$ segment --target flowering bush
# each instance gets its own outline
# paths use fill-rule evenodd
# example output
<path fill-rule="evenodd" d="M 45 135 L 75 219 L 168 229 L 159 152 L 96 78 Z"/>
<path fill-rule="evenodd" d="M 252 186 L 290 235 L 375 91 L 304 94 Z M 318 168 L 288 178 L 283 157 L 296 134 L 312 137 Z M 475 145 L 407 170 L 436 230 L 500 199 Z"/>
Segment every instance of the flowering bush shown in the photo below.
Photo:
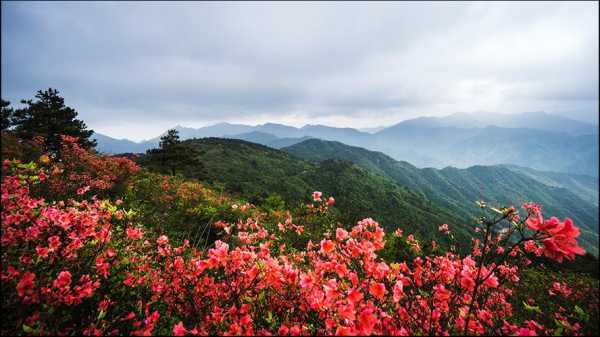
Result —
<path fill-rule="evenodd" d="M 525 203 L 522 217 L 514 208 L 490 209 L 496 214 L 482 218 L 478 225 L 480 237 L 474 238 L 471 253 L 464 257 L 453 250 L 424 253 L 414 237 L 397 232 L 393 237 L 411 248 L 415 258 L 388 264 L 379 256 L 386 244 L 386 234 L 376 221 L 366 218 L 350 228 L 337 227 L 324 230 L 318 239 L 310 239 L 302 246 L 288 244 L 291 238 L 305 238 L 308 223 L 298 224 L 325 216 L 335 200 L 315 192 L 301 220 L 286 214 L 285 221 L 275 224 L 264 224 L 258 213 L 250 212 L 252 205 L 228 205 L 239 217 L 214 222 L 220 238 L 206 251 L 184 239 L 181 243 L 150 226 L 135 225 L 147 209 L 131 201 L 100 199 L 78 189 L 105 187 L 100 184 L 85 185 L 99 176 L 85 176 L 100 158 L 88 153 L 87 167 L 48 162 L 42 165 L 62 165 L 63 175 L 75 178 L 63 186 L 62 199 L 45 199 L 33 192 L 59 186 L 37 165 L 6 161 L 3 165 L 2 200 L 2 334 L 74 334 L 97 335 L 109 334 L 238 335 L 298 335 L 313 334 L 324 335 L 499 334 L 513 335 L 590 333 L 589 318 L 598 315 L 597 296 L 589 307 L 572 306 L 572 297 L 579 293 L 565 283 L 551 283 L 546 290 L 562 302 L 556 312 L 547 312 L 529 300 L 522 303 L 530 317 L 515 315 L 515 304 L 512 300 L 524 269 L 536 255 L 562 261 L 583 253 L 576 240 L 579 231 L 569 219 L 542 218 L 540 206 Z M 183 182 L 175 187 L 177 198 L 161 205 L 184 203 L 183 209 L 212 197 L 207 194 L 199 196 L 203 187 Z M 122 166 L 111 164 L 98 169 L 109 177 Z M 438 228 L 443 235 L 451 235 L 452 229 L 443 225 Z M 552 321 L 543 320 L 541 316 L 558 318 Z M 147 194 L 160 199 L 153 189 Z M 173 183 L 168 177 L 162 183 Z M 129 167 L 128 174 L 137 171 Z"/>
<path fill-rule="evenodd" d="M 234 221 L 240 217 L 254 214 L 254 210 L 251 205 L 239 204 L 215 192 L 196 181 L 188 180 L 175 176 L 166 176 L 146 171 L 142 171 L 135 176 L 123 196 L 123 206 L 135 210 L 134 220 L 151 228 L 157 233 L 166 234 L 173 238 L 186 238 L 191 241 L 193 246 L 204 245 L 217 239 L 216 230 L 218 220 L 227 222 Z"/>
<path fill-rule="evenodd" d="M 132 176 L 140 170 L 134 162 L 126 158 L 102 156 L 94 154 L 82 148 L 77 142 L 77 138 L 62 135 L 61 156 L 60 161 L 51 161 L 47 155 L 42 155 L 39 162 L 48 165 L 48 190 L 47 197 L 62 198 L 81 196 L 85 195 L 112 196 L 120 195 Z"/>

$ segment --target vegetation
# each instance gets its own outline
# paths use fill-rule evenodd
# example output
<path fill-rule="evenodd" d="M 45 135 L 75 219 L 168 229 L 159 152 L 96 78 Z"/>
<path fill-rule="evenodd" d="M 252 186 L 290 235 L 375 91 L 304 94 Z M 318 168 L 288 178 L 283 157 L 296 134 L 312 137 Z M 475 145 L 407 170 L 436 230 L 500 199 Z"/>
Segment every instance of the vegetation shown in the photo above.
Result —
<path fill-rule="evenodd" d="M 372 217 L 381 223 L 388 230 L 400 229 L 413 231 L 418 238 L 427 240 L 436 239 L 447 246 L 449 243 L 446 237 L 438 235 L 436 226 L 426 225 L 433 219 L 434 223 L 448 223 L 456 226 L 456 237 L 465 243 L 472 234 L 466 224 L 474 219 L 460 218 L 430 202 L 421 195 L 398 185 L 389 179 L 368 172 L 350 163 L 342 161 L 328 161 L 318 164 L 314 164 L 294 158 L 284 152 L 240 140 L 212 138 L 185 140 L 182 145 L 194 149 L 198 154 L 198 160 L 204 164 L 200 167 L 195 165 L 183 165 L 178 168 L 184 176 L 206 182 L 217 188 L 221 186 L 223 191 L 245 199 L 252 204 L 261 205 L 268 203 L 270 198 L 280 198 L 287 207 L 292 210 L 299 207 L 298 201 L 314 190 L 319 190 L 329 195 L 337 195 L 336 203 L 338 211 L 337 220 L 342 223 L 354 223 L 366 217 Z M 159 158 L 150 156 L 142 156 L 138 161 L 142 166 L 160 170 L 161 164 Z"/>
<path fill-rule="evenodd" d="M 182 143 L 179 138 L 178 131 L 174 129 L 169 129 L 165 135 L 160 138 L 159 148 L 155 149 L 151 149 L 147 151 L 147 155 L 149 158 L 149 162 L 156 163 L 155 167 L 164 170 L 166 169 L 168 173 L 175 175 L 177 170 L 182 167 L 190 166 L 195 168 L 197 170 L 202 168 L 202 162 L 198 158 L 198 154 L 193 147 L 185 146 Z"/>
<path fill-rule="evenodd" d="M 141 171 L 130 161 L 123 172 L 120 159 L 89 154 L 90 160 L 78 162 L 83 150 L 72 137 L 64 137 L 62 161 L 43 156 L 35 162 L 25 164 L 13 159 L 3 161 L 2 207 L 2 334 L 74 334 L 97 335 L 201 334 L 317 335 L 496 334 L 512 335 L 597 333 L 598 283 L 582 275 L 562 275 L 539 267 L 523 271 L 537 255 L 559 262 L 583 253 L 576 241 L 579 231 L 569 219 L 544 218 L 538 205 L 526 204 L 521 215 L 514 208 L 490 209 L 478 224 L 470 254 L 463 256 L 453 250 L 425 250 L 413 236 L 398 232 L 388 234 L 370 217 L 347 229 L 335 225 L 328 216 L 337 200 L 315 191 L 298 218 L 276 210 L 262 210 L 248 204 L 240 204 L 195 182 Z M 197 241 L 192 235 L 169 236 L 168 230 L 192 229 L 211 215 L 209 240 Z M 394 249 L 402 246 L 414 256 L 388 263 L 381 258 L 391 234 Z M 53 178 L 53 174 L 82 177 L 96 166 L 113 171 L 88 180 Z M 443 224 L 437 229 L 444 235 L 452 235 L 453 227 Z M 53 193 L 61 182 L 64 193 Z M 122 175 L 127 179 L 101 179 Z M 536 282 L 523 284 L 521 278 Z M 545 292 L 551 296 L 551 302 L 544 298 Z M 273 221 L 279 215 L 284 221 Z"/>
<path fill-rule="evenodd" d="M 598 333 L 598 280 L 572 269 L 565 273 L 563 266 L 590 260 L 578 242 L 580 231 L 571 218 L 548 217 L 539 204 L 525 202 L 520 210 L 514 207 L 492 207 L 479 201 L 479 215 L 468 227 L 454 215 L 430 202 L 425 196 L 343 160 L 324 160 L 318 164 L 296 159 L 290 154 L 243 141 L 208 139 L 179 142 L 174 131 L 166 135 L 159 151 L 125 157 L 99 155 L 77 137 L 51 133 L 59 142 L 53 150 L 44 138 L 19 138 L 24 134 L 2 129 L 1 237 L 1 335 L 464 335 L 565 335 Z M 367 214 L 371 211 L 388 224 L 384 228 Z M 194 153 L 193 158 L 179 161 L 181 153 Z M 174 170 L 163 155 L 179 162 Z"/>
<path fill-rule="evenodd" d="M 2 99 L 0 101 L 0 115 L 1 119 L 0 126 L 0 130 L 4 131 L 5 130 L 9 128 L 11 124 L 11 120 L 10 120 L 14 112 L 14 108 L 10 107 L 10 102 Z"/>
<path fill-rule="evenodd" d="M 313 139 L 282 149 L 300 158 L 316 162 L 333 159 L 346 160 L 370 171 L 392 179 L 400 185 L 421 193 L 430 201 L 467 219 L 479 216 L 479 210 L 472 200 L 484 200 L 490 204 L 503 205 L 513 202 L 528 202 L 534 200 L 543 204 L 546 210 L 559 216 L 573 218 L 582 228 L 581 243 L 593 254 L 598 255 L 598 207 L 580 198 L 566 189 L 548 186 L 524 175 L 515 173 L 507 168 L 495 166 L 476 166 L 466 169 L 446 168 L 441 170 L 428 168 L 419 169 L 406 162 L 399 162 L 379 152 L 375 152 L 335 142 Z"/>
<path fill-rule="evenodd" d="M 43 138 L 42 149 L 48 151 L 52 154 L 60 153 L 61 135 L 76 137 L 80 145 L 84 148 L 91 148 L 95 146 L 97 142 L 89 137 L 93 134 L 93 130 L 87 130 L 85 123 L 77 118 L 77 112 L 72 108 L 65 105 L 64 100 L 55 89 L 50 88 L 44 91 L 39 90 L 35 97 L 38 100 L 22 100 L 21 103 L 27 106 L 24 108 L 13 110 L 8 107 L 8 102 L 2 101 L 2 130 L 10 128 L 21 140 L 32 141 L 37 137 Z"/>

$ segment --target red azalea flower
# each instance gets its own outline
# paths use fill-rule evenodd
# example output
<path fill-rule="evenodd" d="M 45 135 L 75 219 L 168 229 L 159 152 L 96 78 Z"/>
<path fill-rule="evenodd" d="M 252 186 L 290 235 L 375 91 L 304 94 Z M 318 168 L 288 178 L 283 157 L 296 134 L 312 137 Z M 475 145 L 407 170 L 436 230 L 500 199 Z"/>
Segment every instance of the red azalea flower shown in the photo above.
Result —
<path fill-rule="evenodd" d="M 383 283 L 375 282 L 371 282 L 369 286 L 369 293 L 380 300 L 383 301 L 386 291 L 385 285 Z"/>
<path fill-rule="evenodd" d="M 186 330 L 184 326 L 182 321 L 181 320 L 178 324 L 174 325 L 172 331 L 174 336 L 183 336 L 186 334 Z"/>

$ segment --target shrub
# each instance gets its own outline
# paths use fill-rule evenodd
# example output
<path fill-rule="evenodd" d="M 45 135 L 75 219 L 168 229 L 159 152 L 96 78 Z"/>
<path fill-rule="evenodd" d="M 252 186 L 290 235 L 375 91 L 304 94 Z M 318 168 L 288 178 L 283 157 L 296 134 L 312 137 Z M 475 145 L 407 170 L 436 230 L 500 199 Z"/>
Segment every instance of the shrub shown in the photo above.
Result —
<path fill-rule="evenodd" d="M 316 191 L 303 216 L 294 219 L 288 213 L 282 223 L 263 223 L 262 214 L 248 205 L 227 205 L 233 218 L 212 223 L 219 231 L 219 238 L 208 250 L 200 249 L 185 238 L 179 243 L 149 224 L 142 228 L 137 221 L 157 218 L 170 207 L 182 213 L 215 197 L 196 183 L 140 174 L 142 189 L 128 187 L 128 201 L 110 200 L 110 193 L 102 193 L 103 199 L 77 191 L 98 176 L 73 181 L 58 185 L 45 170 L 61 164 L 66 177 L 83 177 L 82 172 L 91 172 L 99 161 L 108 159 L 88 153 L 78 165 L 51 162 L 23 164 L 13 161 L 3 162 L 2 205 L 2 334 L 131 334 L 135 335 L 168 334 L 352 335 L 465 334 L 574 334 L 594 332 L 598 308 L 597 296 L 584 305 L 573 306 L 587 288 L 572 290 L 572 286 L 523 272 L 533 256 L 545 256 L 556 261 L 570 260 L 584 252 L 575 241 L 580 232 L 569 219 L 543 218 L 540 205 L 525 204 L 521 216 L 514 208 L 490 209 L 490 214 L 478 223 L 470 254 L 464 256 L 453 250 L 426 249 L 409 234 L 395 233 L 395 241 L 413 254 L 402 261 L 386 262 L 379 256 L 386 244 L 386 234 L 376 221 L 365 219 L 351 227 L 337 226 L 326 219 L 333 202 Z M 519 283 L 523 277 L 534 281 L 552 296 L 556 305 L 541 306 L 526 299 L 523 310 L 512 300 L 528 290 Z M 308 233 L 307 226 L 321 221 L 328 225 L 318 234 Z M 65 188 L 52 199 L 42 198 L 39 191 L 54 191 L 58 186 Z M 98 166 L 110 175 L 121 170 L 119 165 Z M 451 228 L 441 225 L 439 231 L 451 236 Z M 124 182 L 138 184 L 127 176 Z M 129 168 L 124 170 L 132 175 L 136 170 Z M 155 208 L 157 212 L 145 218 Z"/>

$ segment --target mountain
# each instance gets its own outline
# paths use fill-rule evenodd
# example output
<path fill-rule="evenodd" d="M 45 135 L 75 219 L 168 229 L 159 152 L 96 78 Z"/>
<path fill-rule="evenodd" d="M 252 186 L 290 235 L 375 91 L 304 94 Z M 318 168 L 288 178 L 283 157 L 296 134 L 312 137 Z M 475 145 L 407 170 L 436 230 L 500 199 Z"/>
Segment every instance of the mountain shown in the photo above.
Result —
<path fill-rule="evenodd" d="M 293 137 L 280 138 L 273 135 L 272 134 L 259 131 L 254 131 L 235 135 L 227 135 L 222 138 L 238 139 L 267 146 L 273 148 L 277 149 L 295 144 L 311 138 L 312 137 L 308 137 L 292 138 Z"/>
<path fill-rule="evenodd" d="M 565 172 L 598 176 L 598 135 L 572 135 L 563 133 L 521 128 L 515 129 L 495 127 L 475 128 L 435 127 L 405 123 L 401 123 L 374 134 L 374 139 L 366 148 L 383 152 L 398 160 L 406 160 L 420 167 L 438 167 L 453 166 L 461 168 L 477 165 L 509 164 L 528 167 L 538 170 Z"/>
<path fill-rule="evenodd" d="M 275 149 L 281 149 L 281 148 L 293 145 L 308 139 L 310 139 L 313 137 L 305 136 L 304 137 L 298 138 L 279 138 L 270 142 L 266 144 L 265 145 Z"/>
<path fill-rule="evenodd" d="M 296 138 L 300 137 L 305 136 L 298 128 L 281 124 L 273 123 L 265 123 L 267 124 L 259 125 L 253 127 L 254 130 L 266 133 L 269 133 L 275 136 L 280 138 L 289 137 Z"/>
<path fill-rule="evenodd" d="M 150 148 L 155 147 L 153 144 L 144 142 L 145 143 L 137 143 L 130 140 L 124 139 L 116 139 L 96 132 L 90 137 L 97 140 L 97 145 L 96 150 L 101 153 L 111 154 L 122 153 L 133 153 L 144 152 Z"/>
<path fill-rule="evenodd" d="M 280 139 L 272 134 L 258 131 L 250 131 L 252 132 L 243 133 L 235 135 L 228 136 L 223 138 L 239 139 L 254 143 L 268 146 L 270 142 Z"/>
<path fill-rule="evenodd" d="M 375 127 L 361 128 L 357 129 L 362 132 L 370 133 L 370 134 L 378 132 L 386 128 L 387 127 L 381 126 L 379 127 Z"/>
<path fill-rule="evenodd" d="M 354 145 L 367 144 L 371 141 L 372 135 L 368 133 L 362 132 L 352 128 L 338 128 L 321 125 L 306 125 L 300 129 L 303 135 L 326 140 L 334 140 L 342 142 L 346 144 Z"/>
<path fill-rule="evenodd" d="M 251 202 L 258 204 L 263 203 L 275 194 L 281 197 L 287 205 L 295 206 L 316 190 L 321 191 L 326 195 L 333 195 L 336 199 L 336 207 L 340 214 L 340 221 L 346 224 L 352 224 L 365 217 L 372 217 L 389 229 L 400 228 L 416 232 L 422 238 L 444 241 L 439 235 L 437 228 L 438 224 L 447 223 L 454 225 L 458 238 L 467 239 L 472 232 L 472 228 L 463 225 L 470 220 L 458 217 L 451 212 L 431 202 L 421 194 L 399 185 L 389 178 L 375 174 L 346 161 L 330 160 L 314 163 L 297 158 L 285 152 L 257 144 L 235 139 L 204 138 L 184 141 L 184 145 L 196 148 L 202 165 L 181 167 L 178 173 L 188 177 L 195 178 L 214 186 L 222 186 L 228 193 L 245 198 Z M 142 156 L 138 163 L 151 169 L 159 169 L 159 163 L 152 162 L 150 157 Z"/>
<path fill-rule="evenodd" d="M 598 134 L 598 126 L 593 124 L 583 122 L 544 112 L 526 112 L 524 113 L 511 114 L 493 113 L 457 113 L 443 117 L 421 117 L 405 121 L 398 124 L 425 127 L 444 127 L 467 128 L 483 128 L 491 126 L 506 128 L 530 128 L 538 130 L 569 133 L 573 135 Z"/>
<path fill-rule="evenodd" d="M 598 206 L 599 202 L 599 190 L 600 190 L 598 178 L 585 175 L 569 174 L 557 172 L 539 171 L 525 167 L 523 167 L 512 165 L 502 165 L 511 170 L 527 176 L 540 182 L 546 185 L 566 188 L 577 195 L 581 198 Z"/>
<path fill-rule="evenodd" d="M 581 198 L 564 187 L 550 186 L 528 176 L 502 166 L 475 166 L 465 169 L 460 169 L 449 167 L 442 169 L 427 168 L 420 169 L 404 161 L 397 161 L 384 154 L 335 142 L 313 139 L 282 149 L 293 155 L 316 163 L 332 159 L 349 161 L 372 172 L 390 178 L 400 185 L 421 193 L 432 202 L 454 212 L 463 218 L 475 217 L 480 211 L 473 202 L 482 199 L 489 203 L 497 205 L 518 205 L 523 202 L 533 201 L 543 204 L 545 212 L 561 217 L 570 216 L 582 229 L 581 241 L 584 246 L 596 255 L 598 254 L 598 206 Z"/>
<path fill-rule="evenodd" d="M 225 123 L 219 123 L 214 125 L 198 128 L 191 128 L 178 125 L 174 127 L 179 133 L 180 139 L 184 140 L 189 139 L 211 137 L 242 139 L 276 148 L 288 146 L 309 138 L 323 138 L 321 139 L 343 141 L 349 144 L 361 145 L 368 141 L 370 134 L 350 128 L 338 128 L 321 125 L 308 125 L 298 128 L 276 123 L 270 123 L 254 126 Z M 107 153 L 132 152 L 144 152 L 148 149 L 158 146 L 160 136 L 138 143 L 126 139 L 120 140 L 100 134 L 97 147 L 99 151 Z"/>
<path fill-rule="evenodd" d="M 243 139 L 276 148 L 288 146 L 307 138 L 315 138 L 337 141 L 371 150 L 383 152 L 397 160 L 408 161 L 419 167 L 442 168 L 448 166 L 464 168 L 476 165 L 492 165 L 505 164 L 532 168 L 536 170 L 580 174 L 598 177 L 599 146 L 596 126 L 541 112 L 517 114 L 456 114 L 445 117 L 424 117 L 408 120 L 372 133 L 365 132 L 350 128 L 339 128 L 320 125 L 308 125 L 298 128 L 274 123 L 252 126 L 237 124 L 221 123 L 196 129 L 177 126 L 181 139 L 216 137 Z M 114 148 L 127 152 L 138 152 L 158 145 L 158 137 L 139 144 L 124 140 L 98 141 L 98 150 L 111 153 Z"/>

